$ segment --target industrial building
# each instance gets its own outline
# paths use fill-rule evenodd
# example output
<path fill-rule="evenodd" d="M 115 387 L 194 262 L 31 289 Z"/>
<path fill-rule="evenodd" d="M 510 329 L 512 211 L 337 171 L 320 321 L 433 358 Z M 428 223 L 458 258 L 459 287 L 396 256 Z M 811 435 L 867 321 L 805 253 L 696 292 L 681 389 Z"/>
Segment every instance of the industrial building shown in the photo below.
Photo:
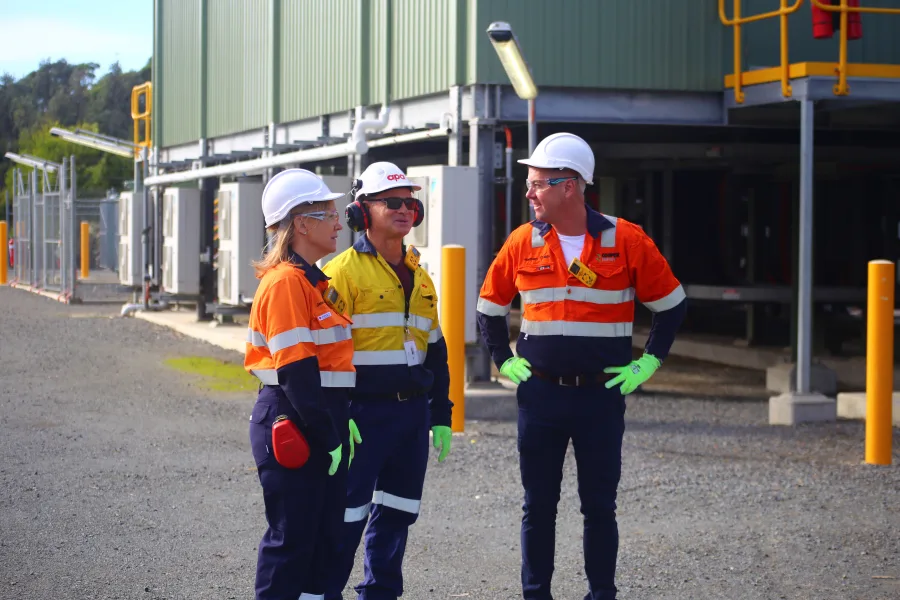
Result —
<path fill-rule="evenodd" d="M 474 304 L 487 267 L 510 229 L 530 220 L 520 160 L 536 141 L 556 131 L 573 131 L 591 143 L 598 163 L 586 199 L 596 209 L 637 222 L 654 238 L 684 285 L 690 304 L 683 332 L 740 341 L 747 346 L 790 346 L 800 374 L 784 378 L 784 391 L 835 393 L 833 379 L 810 368 L 813 356 L 859 353 L 864 346 L 867 260 L 898 259 L 900 229 L 900 1 L 805 0 L 155 0 L 152 101 L 139 119 L 150 126 L 135 142 L 144 147 L 143 188 L 121 196 L 121 282 L 152 291 L 155 301 L 196 300 L 200 316 L 235 313 L 251 301 L 256 285 L 250 263 L 266 244 L 259 201 L 264 181 L 280 168 L 303 166 L 322 175 L 332 189 L 346 191 L 368 162 L 391 160 L 422 182 L 427 221 L 411 235 L 436 283 L 440 281 L 440 246 L 461 243 L 467 250 L 467 342 L 471 343 L 468 378 L 485 380 L 491 371 L 475 328 Z M 539 92 L 532 104 L 518 96 L 487 31 L 495 21 L 510 25 Z M 648 324 L 649 312 L 639 310 L 639 323 Z M 344 248 L 353 241 L 345 228 Z"/>

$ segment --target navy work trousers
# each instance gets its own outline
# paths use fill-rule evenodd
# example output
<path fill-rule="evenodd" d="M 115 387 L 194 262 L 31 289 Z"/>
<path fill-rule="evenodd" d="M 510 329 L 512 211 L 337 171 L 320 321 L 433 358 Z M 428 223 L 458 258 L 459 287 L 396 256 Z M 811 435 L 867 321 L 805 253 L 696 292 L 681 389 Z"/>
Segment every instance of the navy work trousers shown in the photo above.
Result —
<path fill-rule="evenodd" d="M 341 558 L 332 568 L 325 600 L 343 600 L 342 592 L 350 577 L 357 549 L 365 528 L 364 580 L 355 587 L 359 600 L 396 600 L 403 592 L 402 566 L 409 528 L 418 518 L 429 451 L 430 416 L 427 397 L 419 396 L 401 402 L 396 399 L 369 399 L 350 402 L 350 417 L 355 420 L 363 441 L 358 447 L 348 475 L 347 496 L 341 506 L 347 508 L 343 513 L 343 544 Z"/>
<path fill-rule="evenodd" d="M 625 400 L 618 389 L 608 390 L 603 387 L 566 387 L 534 376 L 518 387 L 518 445 L 524 500 L 521 534 L 523 598 L 527 600 L 551 600 L 551 580 L 554 569 L 555 529 L 564 462 L 570 438 L 573 446 L 577 470 L 578 490 L 584 522 L 583 545 L 584 563 L 590 589 L 584 600 L 615 599 L 617 590 L 614 583 L 618 546 L 618 531 L 615 513 L 617 490 L 621 472 L 621 448 L 624 430 Z"/>
<path fill-rule="evenodd" d="M 329 412 L 343 438 L 342 461 L 337 472 L 331 476 L 327 475 L 331 460 L 328 449 L 322 447 L 305 432 L 310 448 L 310 457 L 307 463 L 298 469 L 287 469 L 278 464 L 272 452 L 272 426 L 277 416 L 284 414 L 303 431 L 302 421 L 280 389 L 274 386 L 266 386 L 260 392 L 250 418 L 250 443 L 262 489 L 268 527 L 259 544 L 255 587 L 257 600 L 314 600 L 323 598 L 326 586 L 324 574 L 328 565 L 333 563 L 338 555 L 343 518 L 349 448 L 347 405 L 347 388 L 325 388 L 323 395 Z"/>

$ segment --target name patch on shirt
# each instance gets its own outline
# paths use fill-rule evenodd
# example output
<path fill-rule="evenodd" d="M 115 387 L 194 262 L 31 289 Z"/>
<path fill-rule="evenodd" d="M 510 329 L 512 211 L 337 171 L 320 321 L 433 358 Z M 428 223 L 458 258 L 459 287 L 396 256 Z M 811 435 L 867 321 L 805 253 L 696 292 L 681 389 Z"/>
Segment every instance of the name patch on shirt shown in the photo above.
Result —
<path fill-rule="evenodd" d="M 326 319 L 332 315 L 332 311 L 331 313 L 330 311 L 318 316 L 317 319 L 320 321 L 322 321 Z"/>

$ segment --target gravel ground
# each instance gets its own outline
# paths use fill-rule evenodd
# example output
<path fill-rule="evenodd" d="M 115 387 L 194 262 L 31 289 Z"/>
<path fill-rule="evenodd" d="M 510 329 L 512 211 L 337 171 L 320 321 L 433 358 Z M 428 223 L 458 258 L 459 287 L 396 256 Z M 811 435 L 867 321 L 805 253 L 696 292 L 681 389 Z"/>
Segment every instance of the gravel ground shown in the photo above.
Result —
<path fill-rule="evenodd" d="M 204 355 L 238 362 L 241 357 L 136 319 L 121 319 L 116 304 L 66 306 L 22 291 L 0 288 L 0 599 L 252 599 L 256 546 L 264 527 L 261 495 L 247 441 L 247 416 L 254 399 L 244 394 L 211 393 L 189 375 L 171 371 L 162 361 L 169 356 Z M 863 465 L 864 425 L 856 421 L 773 429 L 766 424 L 767 406 L 755 376 L 672 361 L 665 366 L 674 389 L 696 385 L 707 397 L 666 395 L 661 376 L 649 394 L 629 400 L 619 511 L 621 543 L 618 577 L 621 599 L 754 598 L 837 598 L 894 599 L 900 597 L 900 452 L 894 451 L 894 467 Z M 441 466 L 432 458 L 420 520 L 412 531 L 406 563 L 406 598 L 519 599 L 519 523 L 522 510 L 513 421 L 472 421 L 455 440 L 450 458 Z M 555 598 L 580 599 L 585 592 L 574 462 L 569 456 L 559 514 Z M 737 392 L 715 400 L 708 378 L 736 379 Z"/>

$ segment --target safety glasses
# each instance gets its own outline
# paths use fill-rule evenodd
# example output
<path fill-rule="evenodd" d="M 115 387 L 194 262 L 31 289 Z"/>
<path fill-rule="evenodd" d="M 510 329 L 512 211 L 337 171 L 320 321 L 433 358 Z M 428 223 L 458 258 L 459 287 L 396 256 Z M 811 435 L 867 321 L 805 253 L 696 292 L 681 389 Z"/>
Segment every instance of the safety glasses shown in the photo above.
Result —
<path fill-rule="evenodd" d="M 389 197 L 387 198 L 369 199 L 369 201 L 376 202 L 384 202 L 387 208 L 391 210 L 399 210 L 404 204 L 408 210 L 415 210 L 417 201 L 416 198 L 394 197 Z"/>
<path fill-rule="evenodd" d="M 563 181 L 570 180 L 577 180 L 578 176 L 571 176 L 567 177 L 532 180 L 525 180 L 525 187 L 526 191 L 530 191 L 531 189 L 535 189 L 535 191 L 540 191 L 544 188 L 553 186 Z"/>
<path fill-rule="evenodd" d="M 293 215 L 296 217 L 298 216 L 309 217 L 322 221 L 323 220 L 332 221 L 337 221 L 339 217 L 339 212 L 336 210 L 332 211 L 318 211 L 306 213 L 301 213 Z"/>

